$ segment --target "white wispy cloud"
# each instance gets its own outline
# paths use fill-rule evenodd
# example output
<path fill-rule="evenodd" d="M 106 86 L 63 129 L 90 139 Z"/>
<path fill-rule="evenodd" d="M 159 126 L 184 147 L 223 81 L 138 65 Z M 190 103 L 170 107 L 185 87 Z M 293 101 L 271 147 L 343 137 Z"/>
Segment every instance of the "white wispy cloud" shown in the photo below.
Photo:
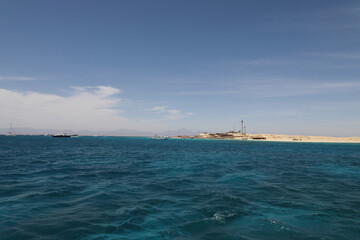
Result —
<path fill-rule="evenodd" d="M 336 7 L 327 9 L 322 11 L 323 14 L 321 15 L 330 17 L 339 16 L 348 17 L 352 19 L 359 19 L 360 9 L 360 7 L 357 3 L 356 5 L 352 5 Z"/>
<path fill-rule="evenodd" d="M 205 95 L 229 95 L 240 94 L 244 92 L 240 90 L 191 90 L 189 91 L 182 91 L 175 94 L 182 95 L 200 95 L 198 96 Z"/>
<path fill-rule="evenodd" d="M 84 87 L 72 86 L 71 88 L 78 92 L 76 93 L 87 94 L 93 94 L 101 96 L 109 96 L 121 93 L 121 90 L 119 89 L 107 86 L 98 86 L 94 87 L 88 86 Z"/>
<path fill-rule="evenodd" d="M 165 120 L 175 120 L 191 116 L 194 114 L 190 112 L 185 113 L 180 110 L 176 109 L 170 109 L 166 106 L 156 106 L 147 110 L 153 111 L 157 113 L 165 113 L 166 115 Z"/>
<path fill-rule="evenodd" d="M 360 26 L 360 7 L 358 3 L 354 4 L 343 4 L 332 7 L 326 8 L 322 8 L 314 14 L 316 18 L 317 22 L 315 21 L 312 22 L 312 26 L 317 28 L 321 31 L 328 30 L 334 30 L 338 31 L 341 30 L 358 29 Z"/>
<path fill-rule="evenodd" d="M 331 88 L 342 89 L 346 88 L 348 89 L 359 88 L 360 86 L 360 81 L 346 81 L 342 82 L 326 82 L 318 85 L 317 87 L 320 88 Z"/>
<path fill-rule="evenodd" d="M 29 77 L 23 76 L 0 76 L 0 80 L 3 81 L 26 81 L 39 80 L 40 78 Z"/>
<path fill-rule="evenodd" d="M 79 129 L 110 130 L 128 127 L 136 128 L 136 122 L 121 116 L 122 111 L 118 108 L 122 100 L 118 95 L 119 89 L 107 86 L 98 86 L 96 87 L 73 87 L 70 92 L 70 96 L 61 96 L 54 94 L 49 94 L 34 92 L 20 92 L 4 89 L 0 89 L 0 116 L 1 114 L 0 125 L 7 126 L 10 120 L 16 122 L 17 126 L 29 126 L 34 128 Z"/>
<path fill-rule="evenodd" d="M 344 7 L 342 11 L 346 14 L 349 14 L 355 17 L 359 18 L 360 12 L 360 8 L 359 6 L 357 7 L 345 8 Z"/>
<path fill-rule="evenodd" d="M 0 89 L 0 126 L 7 127 L 11 121 L 18 127 L 28 127 L 40 129 L 67 129 L 78 130 L 111 131 L 119 129 L 135 129 L 139 131 L 152 131 L 153 129 L 164 130 L 169 130 L 166 121 L 181 119 L 193 115 L 193 113 L 183 111 L 163 106 L 156 106 L 147 110 L 150 110 L 157 114 L 163 114 L 160 119 L 152 120 L 146 120 L 139 118 L 127 118 L 124 109 L 131 109 L 136 112 L 141 110 L 139 106 L 129 105 L 129 100 L 125 101 L 120 97 L 121 90 L 110 86 L 87 86 L 83 87 L 73 86 L 66 92 L 65 96 L 54 94 L 42 93 L 31 91 L 23 92 L 4 89 Z"/>
<path fill-rule="evenodd" d="M 279 60 L 265 59 L 255 59 L 253 60 L 245 60 L 237 61 L 238 64 L 240 64 L 252 66 L 259 66 L 276 65 L 287 65 L 291 63 L 288 61 Z"/>
<path fill-rule="evenodd" d="M 313 56 L 318 57 L 324 57 L 338 59 L 343 59 L 356 60 L 360 60 L 360 52 L 308 52 L 310 53 L 305 53 L 305 55 Z"/>
<path fill-rule="evenodd" d="M 360 112 L 360 102 L 360 101 L 355 99 L 353 100 L 333 101 L 319 101 L 313 102 L 313 104 L 308 106 L 309 109 L 316 110 L 316 111 L 320 110 L 324 110 L 337 111 L 339 112 L 345 109 L 348 109 L 355 113 Z"/>
<path fill-rule="evenodd" d="M 209 95 L 237 95 L 247 97 L 278 97 L 297 96 L 301 96 L 325 93 L 337 93 L 351 91 L 360 90 L 360 81 L 351 80 L 347 81 L 318 81 L 281 78 L 279 79 L 264 79 L 261 82 L 257 81 L 252 82 L 247 80 L 245 85 L 241 81 L 237 86 L 235 85 L 230 88 L 212 89 L 182 91 L 175 94 L 180 95 L 192 95 L 196 96 Z"/>

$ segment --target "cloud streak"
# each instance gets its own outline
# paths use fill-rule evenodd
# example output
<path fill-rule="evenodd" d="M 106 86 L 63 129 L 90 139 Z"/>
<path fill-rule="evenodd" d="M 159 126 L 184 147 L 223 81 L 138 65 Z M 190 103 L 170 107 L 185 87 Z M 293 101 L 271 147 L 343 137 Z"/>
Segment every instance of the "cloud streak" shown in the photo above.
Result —
<path fill-rule="evenodd" d="M 237 63 L 242 65 L 255 66 L 264 66 L 281 65 L 288 65 L 291 63 L 288 61 L 275 60 L 269 59 L 256 59 L 254 60 L 248 60 L 238 61 Z"/>
<path fill-rule="evenodd" d="M 155 113 L 162 114 L 166 114 L 165 120 L 175 120 L 191 116 L 194 114 L 190 112 L 184 113 L 180 110 L 176 109 L 170 109 L 166 106 L 156 106 L 147 110 L 154 111 Z"/>
<path fill-rule="evenodd" d="M 246 85 L 241 83 L 239 86 L 234 86 L 230 89 L 211 89 L 184 91 L 175 93 L 179 95 L 192 95 L 196 96 L 209 95 L 239 95 L 247 97 L 281 97 L 302 96 L 318 94 L 339 93 L 360 90 L 360 81 L 333 81 L 325 82 L 305 80 L 283 79 L 264 79 L 260 84 L 257 80 L 253 83 L 250 81 L 246 81 Z"/>
<path fill-rule="evenodd" d="M 30 77 L 20 76 L 0 76 L 0 81 L 28 81 L 39 80 L 39 78 Z"/>
<path fill-rule="evenodd" d="M 305 55 L 313 56 L 318 57 L 324 57 L 338 59 L 356 60 L 360 60 L 360 52 L 312 52 L 308 53 L 305 53 Z"/>

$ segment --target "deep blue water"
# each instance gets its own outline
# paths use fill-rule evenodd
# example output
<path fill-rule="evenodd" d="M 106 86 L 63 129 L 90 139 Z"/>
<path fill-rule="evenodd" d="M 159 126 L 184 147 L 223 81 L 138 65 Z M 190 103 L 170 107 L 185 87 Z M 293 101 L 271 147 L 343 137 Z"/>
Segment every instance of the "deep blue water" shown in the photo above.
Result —
<path fill-rule="evenodd" d="M 268 240 L 295 239 L 360 239 L 360 144 L 334 144 L 199 140 L 153 140 L 145 138 L 100 137 L 57 138 L 34 136 L 20 136 L 12 137 L 0 136 L 0 239 L 232 239 L 264 239 Z"/>

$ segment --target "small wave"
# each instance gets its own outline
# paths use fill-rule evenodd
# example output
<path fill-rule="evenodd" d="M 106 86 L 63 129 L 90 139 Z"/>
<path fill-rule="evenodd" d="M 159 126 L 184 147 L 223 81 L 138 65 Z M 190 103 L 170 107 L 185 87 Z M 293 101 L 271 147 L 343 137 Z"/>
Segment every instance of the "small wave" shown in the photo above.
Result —
<path fill-rule="evenodd" d="M 268 219 L 267 221 L 274 225 L 274 230 L 277 231 L 292 231 L 289 227 L 282 223 L 276 220 L 272 219 Z"/>
<path fill-rule="evenodd" d="M 222 224 L 226 223 L 226 219 L 231 217 L 236 216 L 236 213 L 231 212 L 226 210 L 227 211 L 220 211 L 215 213 L 211 218 L 207 218 L 203 219 L 204 221 L 209 222 L 214 222 L 220 224 Z"/>

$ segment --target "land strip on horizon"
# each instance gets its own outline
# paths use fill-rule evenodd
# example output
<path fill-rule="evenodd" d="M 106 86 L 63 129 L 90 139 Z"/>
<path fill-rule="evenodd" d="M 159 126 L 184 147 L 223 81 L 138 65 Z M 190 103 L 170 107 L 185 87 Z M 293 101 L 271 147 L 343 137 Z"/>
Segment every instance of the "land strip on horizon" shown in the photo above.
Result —
<path fill-rule="evenodd" d="M 340 137 L 318 136 L 292 135 L 276 134 L 245 134 L 238 132 L 230 131 L 232 132 L 220 133 L 202 133 L 198 135 L 192 136 L 175 136 L 170 138 L 194 139 L 207 139 L 242 140 L 266 141 L 276 141 L 297 142 L 309 142 L 340 143 L 360 143 L 360 137 Z"/>

